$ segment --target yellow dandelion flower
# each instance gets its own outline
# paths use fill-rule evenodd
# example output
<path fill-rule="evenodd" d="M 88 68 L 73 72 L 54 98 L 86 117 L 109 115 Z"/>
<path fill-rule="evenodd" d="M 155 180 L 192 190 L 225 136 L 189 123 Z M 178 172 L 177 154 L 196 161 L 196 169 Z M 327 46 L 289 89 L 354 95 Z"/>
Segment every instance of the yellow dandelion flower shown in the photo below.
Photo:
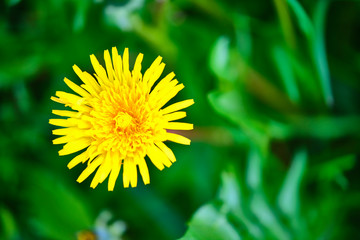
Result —
<path fill-rule="evenodd" d="M 69 162 L 68 166 L 69 170 L 78 164 L 87 162 L 87 166 L 76 181 L 82 182 L 97 169 L 96 173 L 91 183 L 91 187 L 94 188 L 109 176 L 108 185 L 108 190 L 112 192 L 122 165 L 123 167 L 123 187 L 137 187 L 137 166 L 145 185 L 150 183 L 149 171 L 145 159 L 146 154 L 157 168 L 161 170 L 172 165 L 176 159 L 171 149 L 165 145 L 163 141 L 170 141 L 187 145 L 191 144 L 189 139 L 176 133 L 171 130 L 193 130 L 193 124 L 173 121 L 184 118 L 186 114 L 182 109 L 186 108 L 195 102 L 191 99 L 175 103 L 163 108 L 165 104 L 185 87 L 174 78 L 175 74 L 171 72 L 156 84 L 164 69 L 165 65 L 159 55 L 142 76 L 141 69 L 141 63 L 144 55 L 140 53 L 137 57 L 132 71 L 129 70 L 129 53 L 126 47 L 121 58 L 115 46 L 112 50 L 112 59 L 108 50 L 104 51 L 105 67 L 101 66 L 94 55 L 89 56 L 95 72 L 94 77 L 85 71 L 80 70 L 78 66 L 74 65 L 73 69 L 83 83 L 80 87 L 65 77 L 64 82 L 78 95 L 60 91 L 55 92 L 57 97 L 51 97 L 52 100 L 69 107 L 74 111 L 58 110 L 52 110 L 53 113 L 66 119 L 50 119 L 49 123 L 63 128 L 53 130 L 53 134 L 62 136 L 53 140 L 53 144 L 65 144 L 59 152 L 60 156 L 83 151 Z"/>

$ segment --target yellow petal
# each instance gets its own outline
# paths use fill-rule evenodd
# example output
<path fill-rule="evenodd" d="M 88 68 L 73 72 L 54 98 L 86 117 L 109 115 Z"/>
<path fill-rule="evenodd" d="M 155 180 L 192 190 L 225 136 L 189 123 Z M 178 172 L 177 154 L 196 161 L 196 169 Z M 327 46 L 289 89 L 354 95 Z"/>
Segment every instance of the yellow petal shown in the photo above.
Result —
<path fill-rule="evenodd" d="M 97 59 L 93 53 L 91 56 L 90 54 L 90 59 L 93 67 L 96 73 L 97 79 L 99 83 L 101 86 L 105 86 L 106 84 L 107 78 L 105 69 L 100 65 Z"/>
<path fill-rule="evenodd" d="M 71 133 L 78 128 L 74 128 L 70 127 L 72 128 L 62 128 L 53 130 L 52 133 L 54 135 L 67 135 Z"/>
<path fill-rule="evenodd" d="M 125 188 L 129 187 L 129 182 L 133 188 L 137 186 L 137 171 L 136 166 L 133 160 L 125 159 L 124 162 L 123 182 Z"/>
<path fill-rule="evenodd" d="M 91 142 L 91 139 L 89 138 L 81 138 L 70 142 L 65 145 L 64 145 L 63 149 L 59 151 L 59 155 L 61 156 L 66 155 L 73 153 L 74 153 L 83 149 L 89 146 Z"/>
<path fill-rule="evenodd" d="M 68 135 L 74 137 L 72 138 L 90 137 L 92 136 L 91 131 L 80 129 L 77 127 L 67 127 L 69 128 L 64 128 L 56 129 L 52 131 L 53 135 Z"/>
<path fill-rule="evenodd" d="M 132 73 L 134 81 L 136 81 L 136 83 L 141 75 L 141 63 L 143 59 L 143 54 L 141 53 L 139 53 L 136 59 Z"/>
<path fill-rule="evenodd" d="M 104 58 L 106 67 L 106 71 L 108 76 L 108 79 L 111 81 L 113 81 L 113 72 L 114 72 L 111 60 L 110 54 L 108 50 L 105 50 L 104 53 Z"/>
<path fill-rule="evenodd" d="M 172 121 L 178 120 L 183 118 L 186 117 L 186 112 L 182 111 L 178 111 L 180 112 L 176 112 L 164 115 L 165 120 L 169 122 Z"/>
<path fill-rule="evenodd" d="M 112 51 L 113 64 L 114 68 L 116 77 L 121 83 L 122 79 L 122 61 L 121 56 L 119 56 L 118 52 L 115 46 L 114 48 L 113 46 Z"/>
<path fill-rule="evenodd" d="M 98 179 L 99 171 L 102 165 L 101 164 L 95 175 L 90 185 L 91 188 L 95 189 L 99 183 Z"/>
<path fill-rule="evenodd" d="M 108 189 L 109 191 L 113 191 L 115 184 L 121 168 L 121 161 L 119 158 L 119 157 L 118 153 L 112 153 L 111 151 L 110 155 L 112 160 L 112 167 L 110 175 L 108 182 Z"/>
<path fill-rule="evenodd" d="M 148 149 L 147 154 L 152 163 L 161 171 L 164 169 L 164 165 L 161 160 L 152 149 L 152 147 Z"/>
<path fill-rule="evenodd" d="M 166 136 L 167 136 L 167 140 L 181 144 L 188 145 L 190 145 L 191 140 L 183 136 L 177 134 L 171 133 L 167 133 Z"/>
<path fill-rule="evenodd" d="M 150 89 L 157 80 L 158 80 L 162 73 L 165 67 L 165 64 L 163 63 L 161 63 L 155 70 L 151 76 L 150 77 L 148 86 L 149 86 Z"/>
<path fill-rule="evenodd" d="M 67 166 L 70 170 L 71 169 L 77 165 L 81 162 L 85 162 L 86 159 L 88 159 L 88 155 L 87 151 L 86 151 L 82 153 L 73 158 L 68 164 Z"/>
<path fill-rule="evenodd" d="M 100 90 L 100 87 L 96 81 L 91 75 L 86 72 L 82 72 L 78 66 L 77 65 L 73 65 L 73 69 L 74 71 L 78 76 L 84 83 L 87 87 L 87 89 L 92 95 L 96 95 Z"/>
<path fill-rule="evenodd" d="M 173 72 L 170 73 L 165 77 L 157 84 L 152 92 L 157 92 L 161 91 L 164 87 L 166 87 L 168 83 L 170 83 L 171 80 L 175 77 L 175 73 Z"/>
<path fill-rule="evenodd" d="M 172 80 L 172 81 L 166 84 L 161 90 L 162 91 L 155 91 L 155 89 L 151 92 L 150 97 L 151 95 L 151 101 L 158 101 L 162 99 L 168 95 L 175 87 L 178 82 L 177 80 Z"/>
<path fill-rule="evenodd" d="M 126 48 L 124 49 L 123 58 L 123 72 L 126 78 L 126 80 L 131 80 L 130 78 L 129 61 L 129 53 L 128 48 Z"/>
<path fill-rule="evenodd" d="M 158 107 L 162 108 L 161 107 L 163 106 L 170 100 L 175 96 L 176 96 L 178 92 L 182 90 L 184 87 L 184 85 L 183 84 L 179 84 L 169 91 L 166 95 L 161 98 L 158 104 Z"/>
<path fill-rule="evenodd" d="M 67 119 L 51 119 L 50 118 L 49 123 L 56 126 L 65 127 L 74 127 L 76 126 L 81 129 L 87 129 L 91 127 L 92 126 L 90 122 L 81 119 L 73 118 L 69 118 Z"/>
<path fill-rule="evenodd" d="M 79 118 L 78 123 L 78 127 L 81 129 L 90 129 L 92 126 L 91 122 L 84 120 L 81 119 L 81 121 Z"/>
<path fill-rule="evenodd" d="M 64 110 L 52 110 L 52 113 L 59 116 L 68 117 L 73 117 L 73 118 L 78 116 L 80 115 L 79 112 L 70 111 Z"/>
<path fill-rule="evenodd" d="M 103 160 L 103 156 L 101 155 L 100 155 L 89 165 L 88 166 L 80 175 L 77 180 L 77 182 L 81 183 L 82 182 L 92 173 L 94 172 L 97 167 L 101 164 Z"/>
<path fill-rule="evenodd" d="M 73 122 L 68 119 L 50 119 L 49 122 L 52 125 L 63 127 L 69 127 L 76 126 L 76 123 Z"/>
<path fill-rule="evenodd" d="M 98 147 L 94 144 L 93 144 L 89 146 L 87 150 L 89 156 L 89 160 L 88 164 L 99 155 L 102 153 L 100 151 L 99 153 Z"/>
<path fill-rule="evenodd" d="M 73 136 L 64 136 L 57 138 L 52 141 L 54 145 L 55 144 L 63 144 L 71 141 L 75 139 L 74 138 Z"/>
<path fill-rule="evenodd" d="M 109 151 L 106 155 L 105 160 L 103 164 L 104 168 L 103 166 L 104 170 L 103 170 L 100 175 L 99 182 L 101 183 L 106 179 L 109 174 L 111 170 L 112 164 L 112 159 L 110 155 L 110 153 Z"/>
<path fill-rule="evenodd" d="M 146 71 L 143 78 L 143 81 L 147 83 L 150 81 L 150 77 L 152 76 L 154 72 L 159 66 L 161 62 L 162 58 L 163 57 L 158 56 L 152 64 Z"/>
<path fill-rule="evenodd" d="M 166 146 L 163 142 L 157 142 L 155 143 L 161 150 L 162 151 L 163 151 L 170 160 L 171 162 L 175 162 L 176 160 L 176 158 L 174 154 L 170 148 Z"/>
<path fill-rule="evenodd" d="M 89 97 L 90 95 L 89 93 L 82 88 L 76 84 L 74 83 L 70 80 L 66 78 L 64 78 L 64 81 L 69 87 L 71 89 L 75 92 L 77 93 L 83 97 Z"/>
<path fill-rule="evenodd" d="M 104 159 L 96 173 L 92 181 L 90 186 L 91 188 L 95 188 L 98 184 L 103 182 L 109 174 L 111 170 L 111 159 L 108 152 L 105 156 Z"/>
<path fill-rule="evenodd" d="M 162 110 L 162 113 L 165 114 L 174 112 L 188 107 L 194 104 L 194 100 L 193 99 L 189 99 L 187 100 L 186 100 L 172 104 Z"/>
<path fill-rule="evenodd" d="M 166 124 L 164 128 L 166 129 L 175 130 L 192 130 L 193 128 L 193 124 L 188 123 L 176 122 L 170 122 Z"/>
<path fill-rule="evenodd" d="M 64 104 L 64 101 L 60 99 L 55 97 L 51 97 L 50 99 L 55 102 L 59 103 Z"/>
<path fill-rule="evenodd" d="M 83 102 L 83 99 L 80 97 L 76 95 L 68 93 L 62 91 L 58 91 L 55 93 L 61 100 L 65 100 L 69 102 L 74 104 L 78 104 L 79 102 Z"/>
<path fill-rule="evenodd" d="M 156 166 L 153 160 L 155 160 L 155 162 L 160 162 L 161 164 L 167 166 L 165 167 L 169 167 L 173 164 L 171 162 L 165 153 L 158 148 L 157 146 L 153 145 L 149 148 L 148 153 L 149 157 L 156 167 L 159 167 L 157 166 Z M 158 168 L 161 170 L 163 169 Z"/>
<path fill-rule="evenodd" d="M 144 158 L 138 158 L 137 161 L 137 165 L 139 166 L 139 170 L 142 177 L 143 181 L 145 185 L 150 183 L 150 178 L 148 168 Z"/>

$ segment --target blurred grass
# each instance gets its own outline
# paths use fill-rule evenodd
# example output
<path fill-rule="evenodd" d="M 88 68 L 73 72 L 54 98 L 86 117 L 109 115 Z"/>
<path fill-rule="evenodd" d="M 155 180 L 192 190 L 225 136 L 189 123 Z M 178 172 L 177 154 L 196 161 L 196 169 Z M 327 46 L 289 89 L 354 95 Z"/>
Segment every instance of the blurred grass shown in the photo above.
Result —
<path fill-rule="evenodd" d="M 77 233 L 92 230 L 102 239 L 108 239 L 120 225 L 100 222 L 103 211 L 109 211 L 114 219 L 124 221 L 127 227 L 123 239 L 360 239 L 357 227 L 360 215 L 360 186 L 358 157 L 360 150 L 360 31 L 360 3 L 356 1 L 295 0 L 253 1 L 187 0 L 165 1 L 67 0 L 35 1 L 8 0 L 0 3 L 0 208 L 0 239 L 76 239 Z M 144 53 L 144 70 L 160 54 L 166 64 L 165 73 L 173 71 L 186 87 L 175 100 L 194 98 L 196 104 L 188 110 L 187 121 L 195 124 L 195 130 L 188 134 L 193 141 L 190 147 L 171 145 L 178 159 L 172 167 L 161 172 L 150 165 L 151 184 L 133 189 L 123 189 L 119 180 L 114 192 L 108 192 L 104 183 L 94 190 L 89 188 L 89 181 L 79 185 L 75 180 L 84 167 L 80 166 L 70 171 L 65 167 L 71 158 L 57 156 L 58 146 L 52 146 L 51 128 L 48 123 L 52 107 L 59 107 L 49 99 L 56 91 L 66 89 L 63 77 L 79 82 L 70 67 L 75 64 L 92 73 L 89 57 L 93 53 L 100 58 L 104 49 L 129 47 L 132 64 L 138 52 Z"/>

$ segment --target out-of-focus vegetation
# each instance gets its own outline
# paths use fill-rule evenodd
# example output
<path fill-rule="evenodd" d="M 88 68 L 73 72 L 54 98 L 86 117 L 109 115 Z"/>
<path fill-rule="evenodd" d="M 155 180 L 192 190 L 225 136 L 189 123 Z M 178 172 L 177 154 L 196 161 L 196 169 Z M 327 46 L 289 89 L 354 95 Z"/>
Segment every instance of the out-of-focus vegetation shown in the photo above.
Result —
<path fill-rule="evenodd" d="M 250 1 L 190 0 L 160 1 L 72 0 L 8 0 L 0 2 L 0 239 L 82 239 L 95 233 L 101 239 L 185 239 L 229 240 L 242 239 L 360 239 L 358 228 L 360 218 L 360 168 L 358 156 L 360 151 L 360 4 L 356 1 L 296 0 Z M 119 178 L 114 192 L 108 192 L 106 184 L 102 184 L 94 190 L 89 187 L 91 179 L 80 185 L 75 180 L 84 167 L 79 166 L 70 171 L 65 167 L 72 156 L 59 157 L 57 153 L 60 147 L 52 145 L 51 127 L 48 123 L 52 108 L 59 107 L 49 99 L 58 90 L 68 90 L 63 81 L 64 77 L 79 82 L 71 67 L 74 63 L 92 73 L 89 57 L 93 53 L 100 59 L 104 50 L 115 46 L 120 50 L 129 46 L 132 62 L 139 52 L 144 53 L 145 70 L 158 55 L 163 56 L 166 65 L 165 74 L 173 71 L 186 87 L 175 100 L 193 98 L 197 104 L 188 109 L 187 121 L 195 124 L 195 130 L 188 135 L 193 141 L 190 147 L 171 144 L 178 160 L 172 167 L 161 172 L 150 165 L 151 184 L 131 189 L 123 189 Z"/>

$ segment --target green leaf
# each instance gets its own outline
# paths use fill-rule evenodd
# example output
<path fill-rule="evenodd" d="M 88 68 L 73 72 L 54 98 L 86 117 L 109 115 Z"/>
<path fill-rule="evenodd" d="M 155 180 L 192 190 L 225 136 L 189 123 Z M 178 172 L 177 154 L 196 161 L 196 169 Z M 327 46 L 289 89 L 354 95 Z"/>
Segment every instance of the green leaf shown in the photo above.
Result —
<path fill-rule="evenodd" d="M 326 103 L 329 106 L 333 105 L 333 100 L 334 102 L 332 91 L 330 79 L 330 74 L 328 66 L 327 59 L 324 36 L 325 32 L 324 27 L 325 29 L 325 20 L 328 7 L 330 1 L 318 1 L 316 5 L 314 19 L 315 34 L 314 36 L 315 38 L 312 46 L 314 62 L 320 79 L 320 82 Z"/>
<path fill-rule="evenodd" d="M 242 194 L 241 190 L 240 179 L 236 177 L 236 169 L 232 166 L 228 171 L 224 171 L 221 176 L 222 183 L 219 192 L 219 198 L 224 204 L 221 209 L 229 208 L 229 215 L 233 216 L 235 221 L 244 227 L 248 233 L 247 235 L 251 236 L 257 239 L 263 239 L 263 233 L 260 226 L 256 222 L 254 223 L 249 215 L 250 215 L 245 209 L 248 207 L 246 201 L 246 195 Z"/>
<path fill-rule="evenodd" d="M 262 157 L 259 152 L 255 147 L 252 147 L 249 153 L 248 158 L 248 165 L 246 173 L 246 182 L 248 187 L 254 191 L 258 191 L 262 186 L 262 178 L 263 172 L 262 174 L 263 165 L 263 161 Z"/>
<path fill-rule="evenodd" d="M 252 39 L 250 23 L 250 17 L 244 15 L 240 15 L 238 14 L 234 16 L 234 22 L 236 34 L 236 43 L 237 49 L 240 55 L 244 57 L 245 60 L 248 60 L 252 53 Z"/>
<path fill-rule="evenodd" d="M 220 80 L 225 80 L 230 82 L 234 84 L 237 79 L 239 74 L 239 69 L 235 68 L 234 69 L 234 64 L 232 64 L 232 52 L 230 44 L 230 40 L 227 36 L 222 36 L 217 39 L 217 40 L 214 45 L 210 54 L 209 61 L 210 68 Z"/>
<path fill-rule="evenodd" d="M 209 204 L 200 208 L 195 214 L 190 222 L 189 227 L 184 237 L 181 238 L 181 240 L 239 240 L 242 239 L 234 227 L 227 219 L 225 215 L 220 212 L 213 204 Z"/>
<path fill-rule="evenodd" d="M 9 210 L 3 207 L 0 207 L 0 227 L 1 231 L 0 235 L 1 239 L 15 239 L 17 231 L 17 228 L 16 223 L 14 217 Z"/>
<path fill-rule="evenodd" d="M 73 4 L 75 4 L 76 12 L 74 16 L 73 25 L 73 30 L 76 32 L 78 32 L 84 28 L 86 20 L 88 10 L 90 6 L 91 2 L 92 1 L 81 0 L 79 1 L 77 1 Z"/>
<path fill-rule="evenodd" d="M 353 168 L 356 162 L 356 157 L 353 155 L 346 155 L 331 160 L 324 163 L 317 167 L 316 169 L 318 173 L 318 178 L 322 181 L 333 181 L 337 182 L 344 190 L 346 188 L 348 184 L 348 180 L 344 177 L 344 172 Z"/>
<path fill-rule="evenodd" d="M 291 100 L 295 103 L 299 103 L 300 97 L 299 91 L 297 85 L 293 71 L 291 62 L 291 58 L 288 56 L 288 52 L 283 48 L 279 46 L 274 46 L 273 51 L 273 57 L 275 61 L 276 67 L 278 68 L 279 74 L 283 82 L 287 94 Z"/>
<path fill-rule="evenodd" d="M 360 137 L 360 127 L 359 123 L 360 121 L 360 117 L 356 115 L 352 116 L 350 115 L 337 117 L 333 116 L 321 116 L 313 117 L 295 116 L 292 121 L 291 130 L 288 131 L 294 136 L 309 136 L 322 139 L 337 138 L 348 136 Z"/>
<path fill-rule="evenodd" d="M 297 23 L 299 25 L 300 29 L 305 35 L 308 39 L 312 39 L 314 31 L 314 29 L 311 21 L 307 14 L 303 8 L 299 3 L 297 0 L 287 0 L 287 2 L 290 8 L 294 13 L 296 17 Z"/>
<path fill-rule="evenodd" d="M 276 239 L 281 240 L 291 239 L 289 234 L 275 214 L 274 215 L 273 209 L 269 204 L 269 203 L 265 195 L 262 191 L 259 191 L 254 193 L 251 197 L 250 202 L 250 206 L 251 210 L 258 220 L 264 227 L 267 231 L 269 236 Z"/>
<path fill-rule="evenodd" d="M 252 147 L 249 153 L 248 160 L 248 165 L 246 173 L 246 179 L 247 185 L 251 191 L 250 198 L 249 202 L 251 211 L 258 220 L 263 227 L 268 231 L 267 235 L 274 237 L 277 239 L 289 239 L 289 235 L 273 211 L 273 209 L 264 193 L 263 188 L 268 186 L 263 180 L 264 157 L 256 147 Z"/>
<path fill-rule="evenodd" d="M 288 4 L 295 14 L 298 24 L 300 28 L 307 38 L 310 47 L 312 58 L 312 62 L 314 66 L 317 73 L 317 78 L 319 79 L 322 93 L 325 102 L 328 106 L 332 105 L 334 100 L 333 97 L 330 79 L 330 75 L 327 60 L 326 52 L 324 35 L 325 21 L 326 14 L 330 1 L 320 1 L 316 2 L 315 6 L 314 19 L 313 24 L 303 8 L 298 2 L 297 0 L 288 0 Z"/>
<path fill-rule="evenodd" d="M 226 117 L 239 126 L 240 126 L 251 142 L 256 142 L 261 148 L 262 152 L 266 152 L 268 141 L 267 131 L 266 125 L 261 122 L 254 119 L 250 118 L 244 107 L 245 104 L 240 94 L 235 90 L 227 92 L 213 91 L 208 96 L 209 102 L 218 113 Z"/>
<path fill-rule="evenodd" d="M 290 48 L 294 48 L 296 44 L 296 40 L 293 28 L 291 19 L 290 18 L 287 5 L 285 0 L 274 0 L 274 3 L 279 17 L 280 23 L 285 40 L 287 44 Z"/>
<path fill-rule="evenodd" d="M 25 79 L 29 80 L 29 77 L 35 74 L 39 69 L 41 65 L 43 59 L 38 55 L 34 55 L 28 56 L 24 55 L 22 58 L 14 59 L 8 59 L 7 61 L 0 65 L 0 89 L 3 88 L 8 87 L 15 83 L 21 82 Z"/>
<path fill-rule="evenodd" d="M 144 0 L 134 0 L 132 1 L 126 1 L 126 3 L 122 5 L 116 4 L 111 4 L 111 1 L 105 8 L 105 12 L 104 17 L 107 24 L 111 26 L 112 25 L 124 31 L 128 31 L 132 30 L 135 26 L 133 21 L 132 16 L 136 11 L 142 8 L 144 4 Z"/>
<path fill-rule="evenodd" d="M 41 170 L 37 170 L 33 172 L 30 185 L 26 193 L 26 197 L 30 200 L 30 204 L 29 208 L 32 213 L 32 218 L 31 220 L 34 228 L 42 237 L 56 239 L 72 239 L 78 231 L 91 228 L 92 222 L 90 213 L 86 203 L 77 193 L 67 186 L 56 176 Z"/>
<path fill-rule="evenodd" d="M 233 171 L 227 171 L 222 173 L 221 176 L 222 183 L 221 187 L 219 191 L 219 198 L 228 206 L 232 209 L 234 209 L 238 208 L 241 204 L 241 190 L 236 178 L 234 169 L 231 170 Z"/>
<path fill-rule="evenodd" d="M 10 7 L 11 7 L 19 3 L 20 3 L 21 0 L 6 0 L 6 4 Z"/>
<path fill-rule="evenodd" d="M 306 168 L 307 156 L 307 152 L 303 149 L 298 151 L 295 155 L 291 166 L 286 176 L 279 194 L 278 199 L 278 205 L 280 209 L 281 209 L 283 213 L 291 218 L 296 217 L 300 210 L 300 185 Z"/>
<path fill-rule="evenodd" d="M 224 116 L 235 122 L 241 121 L 241 117 L 245 117 L 245 111 L 242 99 L 238 92 L 234 90 L 233 91 L 225 92 L 221 92 L 215 91 L 211 92 L 208 96 L 208 98 L 211 104 L 217 112 L 218 112 Z"/>

